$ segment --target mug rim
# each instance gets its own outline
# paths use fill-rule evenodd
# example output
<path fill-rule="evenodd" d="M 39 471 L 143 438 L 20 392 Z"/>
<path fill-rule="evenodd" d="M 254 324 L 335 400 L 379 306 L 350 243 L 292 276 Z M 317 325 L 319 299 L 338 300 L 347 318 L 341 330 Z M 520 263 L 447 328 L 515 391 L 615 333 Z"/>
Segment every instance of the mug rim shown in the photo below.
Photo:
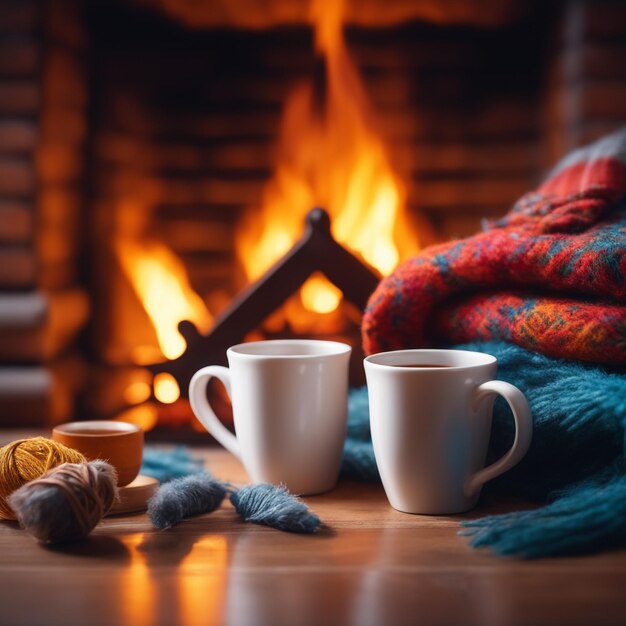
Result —
<path fill-rule="evenodd" d="M 297 359 L 315 359 L 346 354 L 350 353 L 352 349 L 350 345 L 345 343 L 331 340 L 309 339 L 279 339 L 275 340 L 262 340 L 249 342 L 245 342 L 229 347 L 227 351 L 227 356 L 234 355 L 255 360 L 272 358 L 284 360 Z M 279 354 L 271 352 L 254 352 L 254 350 L 263 347 L 278 347 L 283 346 L 292 348 L 299 345 L 306 346 L 315 346 L 326 349 L 316 353 L 308 353 Z"/>
<path fill-rule="evenodd" d="M 53 428 L 53 433 L 55 432 L 74 437 L 102 438 L 107 437 L 116 437 L 133 434 L 143 430 L 137 425 L 129 422 L 108 420 L 90 420 L 88 421 L 79 421 L 69 422 L 58 425 Z M 108 430 L 106 432 L 96 432 L 96 431 Z M 91 430 L 95 432 L 88 432 Z"/>
<path fill-rule="evenodd" d="M 497 358 L 490 354 L 478 351 L 451 349 L 404 349 L 381 352 L 364 357 L 364 366 L 396 371 L 413 372 L 427 372 L 460 371 L 497 364 Z M 457 365 L 452 365 L 442 360 L 436 365 L 442 365 L 446 368 L 436 367 L 426 367 L 418 365 L 411 367 L 408 362 L 411 358 L 419 354 L 425 357 L 440 358 L 446 355 L 455 355 L 469 358 L 474 360 L 474 362 Z M 402 364 L 402 357 L 399 362 L 393 363 L 383 362 L 406 355 L 408 361 Z"/>

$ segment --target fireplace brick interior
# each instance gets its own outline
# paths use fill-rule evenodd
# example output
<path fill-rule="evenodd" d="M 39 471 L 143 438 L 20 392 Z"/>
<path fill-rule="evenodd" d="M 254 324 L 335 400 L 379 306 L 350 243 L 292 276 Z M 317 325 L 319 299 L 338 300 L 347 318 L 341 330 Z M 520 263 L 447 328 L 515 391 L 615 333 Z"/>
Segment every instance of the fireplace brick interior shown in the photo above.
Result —
<path fill-rule="evenodd" d="M 226 22 L 209 26 L 191 15 L 177 15 L 151 2 L 84 2 L 77 0 L 1 0 L 0 5 L 0 425 L 46 425 L 81 416 L 114 417 L 123 407 L 122 392 L 130 377 L 144 375 L 131 356 L 137 343 L 154 343 L 154 331 L 115 260 L 112 243 L 118 236 L 144 236 L 164 243 L 183 261 L 194 289 L 216 314 L 246 285 L 234 254 L 234 232 L 245 210 L 259 202 L 263 187 L 272 174 L 283 101 L 295 83 L 320 71 L 313 49 L 311 28 L 304 23 L 266 25 L 258 30 Z M 445 15 L 445 3 L 431 2 L 442 10 L 379 26 L 347 23 L 347 44 L 362 74 L 395 168 L 407 186 L 409 214 L 423 245 L 473 234 L 483 219 L 501 215 L 563 153 L 622 125 L 626 119 L 626 8 L 618 0 L 508 3 L 517 10 L 484 23 L 468 9 L 463 17 Z"/>

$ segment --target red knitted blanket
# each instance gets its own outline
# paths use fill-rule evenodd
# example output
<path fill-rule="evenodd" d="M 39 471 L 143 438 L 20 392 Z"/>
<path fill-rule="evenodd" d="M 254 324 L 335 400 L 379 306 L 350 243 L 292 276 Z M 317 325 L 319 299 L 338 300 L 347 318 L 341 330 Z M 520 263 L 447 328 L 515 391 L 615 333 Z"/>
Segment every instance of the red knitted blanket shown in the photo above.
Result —
<path fill-rule="evenodd" d="M 487 225 L 485 231 L 469 238 L 430 247 L 401 265 L 380 283 L 370 299 L 363 318 L 362 334 L 365 353 L 413 347 L 423 347 L 476 340 L 505 340 L 548 355 L 607 364 L 626 364 L 626 128 L 589 146 L 576 150 L 561 161 L 536 191 L 524 195 L 504 218 Z"/>

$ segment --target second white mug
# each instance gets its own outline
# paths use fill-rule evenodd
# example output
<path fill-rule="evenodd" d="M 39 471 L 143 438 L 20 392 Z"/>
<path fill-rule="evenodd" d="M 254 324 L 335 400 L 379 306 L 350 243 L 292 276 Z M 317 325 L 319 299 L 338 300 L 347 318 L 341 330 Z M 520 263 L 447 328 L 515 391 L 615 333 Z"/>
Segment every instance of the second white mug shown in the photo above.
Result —
<path fill-rule="evenodd" d="M 496 380 L 497 360 L 493 355 L 470 351 L 417 349 L 380 353 L 365 358 L 365 367 L 369 397 L 371 433 L 376 461 L 387 497 L 394 508 L 409 513 L 434 514 L 451 514 L 469 510 L 476 504 L 483 484 L 508 470 L 521 460 L 530 445 L 533 427 L 529 406 L 521 391 L 509 383 Z M 516 426 L 515 440 L 508 453 L 491 465 L 484 467 L 490 436 L 493 401 L 499 394 L 509 403 Z"/>
<path fill-rule="evenodd" d="M 326 492 L 334 487 L 338 477 L 346 430 L 347 414 L 348 371 L 351 346 L 338 342 L 317 340 L 271 340 L 239 344 L 227 350 L 229 368 L 214 365 L 203 368 L 194 375 L 190 383 L 189 398 L 195 415 L 211 435 L 242 462 L 252 481 L 285 485 L 292 493 L 305 495 Z M 223 383 L 232 402 L 235 431 L 235 436 L 219 421 L 207 399 L 206 387 L 213 376 Z"/>

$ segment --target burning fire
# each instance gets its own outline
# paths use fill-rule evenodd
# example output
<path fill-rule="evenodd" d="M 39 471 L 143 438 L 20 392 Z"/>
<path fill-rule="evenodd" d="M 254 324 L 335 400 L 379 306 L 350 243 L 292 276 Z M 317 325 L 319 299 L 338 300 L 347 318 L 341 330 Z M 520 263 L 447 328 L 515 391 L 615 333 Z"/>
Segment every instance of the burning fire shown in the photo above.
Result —
<path fill-rule="evenodd" d="M 165 246 L 156 242 L 142 243 L 129 239 L 117 241 L 116 250 L 119 261 L 134 290 L 153 323 L 161 353 L 167 359 L 175 359 L 183 353 L 186 347 L 185 341 L 178 331 L 178 323 L 183 320 L 191 320 L 201 332 L 208 332 L 212 319 L 202 299 L 191 289 L 183 263 Z M 170 374 L 159 374 L 154 381 L 154 394 L 157 399 L 166 404 L 175 402 L 181 394 L 176 381 Z M 141 351 L 137 351 L 136 357 L 140 356 Z"/>
<path fill-rule="evenodd" d="M 291 94 L 286 104 L 279 141 L 277 169 L 264 191 L 261 208 L 249 211 L 237 236 L 237 252 L 249 279 L 254 280 L 287 251 L 301 233 L 304 215 L 314 206 L 322 206 L 330 212 L 333 236 L 361 256 L 383 274 L 389 273 L 403 257 L 415 250 L 417 243 L 406 224 L 404 211 L 405 189 L 392 170 L 384 144 L 375 130 L 375 121 L 359 74 L 348 54 L 342 33 L 342 1 L 312 0 L 311 13 L 315 28 L 316 47 L 324 70 L 323 86 L 312 81 L 300 85 Z M 304 307 L 315 312 L 328 313 L 336 309 L 342 294 L 323 277 L 314 276 L 304 285 L 300 295 Z"/>
<path fill-rule="evenodd" d="M 250 281 L 258 278 L 270 265 L 287 252 L 300 235 L 305 214 L 316 205 L 326 208 L 330 214 L 333 236 L 384 274 L 389 273 L 402 258 L 415 251 L 417 241 L 408 225 L 405 212 L 405 189 L 392 168 L 359 74 L 349 55 L 343 38 L 341 1 L 312 0 L 311 15 L 315 28 L 315 40 L 321 71 L 317 79 L 298 85 L 286 102 L 279 141 L 277 170 L 264 190 L 261 207 L 249 211 L 241 222 L 236 239 L 237 253 Z M 153 323 L 162 356 L 172 360 L 182 354 L 186 346 L 177 328 L 179 321 L 191 320 L 202 333 L 209 330 L 212 320 L 202 300 L 191 288 L 181 261 L 163 245 L 128 239 L 117 241 L 116 250 L 120 264 Z M 316 273 L 300 289 L 300 304 L 291 299 L 284 308 L 293 328 L 302 332 L 312 329 L 296 319 L 302 312 L 329 314 L 338 309 L 342 295 L 323 275 Z M 161 376 L 154 379 L 154 395 L 163 403 L 174 403 L 181 393 L 173 377 Z M 145 387 L 128 389 L 129 397 L 145 397 Z M 136 363 L 144 363 L 157 359 L 137 356 Z"/>

